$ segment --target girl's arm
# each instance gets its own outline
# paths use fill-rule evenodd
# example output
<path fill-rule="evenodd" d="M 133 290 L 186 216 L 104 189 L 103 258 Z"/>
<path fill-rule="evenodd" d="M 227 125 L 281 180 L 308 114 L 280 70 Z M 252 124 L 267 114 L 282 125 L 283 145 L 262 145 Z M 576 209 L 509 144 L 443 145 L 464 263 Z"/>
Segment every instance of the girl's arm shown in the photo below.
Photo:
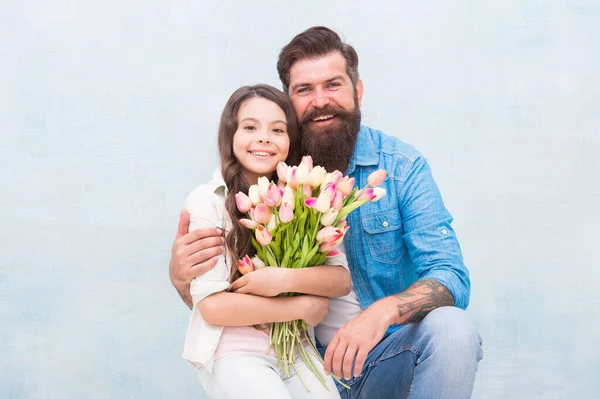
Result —
<path fill-rule="evenodd" d="M 291 292 L 330 297 L 337 297 L 347 295 L 351 289 L 351 280 L 349 271 L 343 266 L 322 265 L 298 269 L 292 269 L 273 267 L 264 267 L 246 274 L 234 282 L 230 288 L 237 293 L 258 295 L 268 297 L 275 296 L 285 292 Z"/>
<path fill-rule="evenodd" d="M 198 308 L 204 320 L 210 324 L 228 326 L 245 326 L 276 322 L 290 321 L 300 319 L 305 320 L 309 325 L 314 326 L 321 322 L 326 315 L 329 302 L 327 298 L 309 295 L 290 297 L 270 298 L 251 295 L 227 292 L 219 292 L 205 298 L 198 303 Z"/>

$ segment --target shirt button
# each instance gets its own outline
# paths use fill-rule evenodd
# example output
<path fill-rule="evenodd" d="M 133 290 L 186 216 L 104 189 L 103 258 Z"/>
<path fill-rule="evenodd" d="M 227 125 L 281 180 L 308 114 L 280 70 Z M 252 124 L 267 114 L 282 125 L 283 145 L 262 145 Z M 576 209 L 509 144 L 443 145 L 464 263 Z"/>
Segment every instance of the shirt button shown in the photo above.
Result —
<path fill-rule="evenodd" d="M 444 235 L 448 234 L 447 228 L 446 230 L 445 228 L 441 230 L 442 234 Z"/>
<path fill-rule="evenodd" d="M 386 229 L 389 225 L 390 224 L 386 221 L 383 222 L 383 227 L 386 227 Z"/>

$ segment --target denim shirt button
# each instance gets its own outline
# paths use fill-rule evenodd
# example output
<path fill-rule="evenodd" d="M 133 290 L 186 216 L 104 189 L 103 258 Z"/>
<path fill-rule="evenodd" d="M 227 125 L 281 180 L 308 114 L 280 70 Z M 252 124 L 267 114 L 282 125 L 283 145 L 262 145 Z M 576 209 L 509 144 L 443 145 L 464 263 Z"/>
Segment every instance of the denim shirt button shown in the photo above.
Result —
<path fill-rule="evenodd" d="M 388 227 L 389 225 L 390 224 L 386 221 L 383 222 L 383 227 Z"/>
<path fill-rule="evenodd" d="M 448 233 L 447 229 L 442 229 L 441 231 L 443 235 L 449 234 Z"/>

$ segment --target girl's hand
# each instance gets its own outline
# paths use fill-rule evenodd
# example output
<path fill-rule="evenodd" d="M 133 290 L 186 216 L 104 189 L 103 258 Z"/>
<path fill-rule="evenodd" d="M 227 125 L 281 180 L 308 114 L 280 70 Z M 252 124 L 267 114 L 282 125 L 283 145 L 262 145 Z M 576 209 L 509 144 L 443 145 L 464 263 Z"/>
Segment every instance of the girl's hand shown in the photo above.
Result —
<path fill-rule="evenodd" d="M 303 316 L 300 317 L 310 326 L 314 327 L 321 323 L 328 313 L 329 299 L 324 297 L 317 296 L 311 295 L 302 295 L 297 297 L 296 297 L 301 303 L 300 307 L 302 310 Z"/>
<path fill-rule="evenodd" d="M 264 267 L 248 273 L 233 282 L 231 286 L 231 291 L 237 293 L 250 294 L 267 297 L 272 297 L 284 292 L 288 292 L 286 288 L 290 282 L 289 269 L 274 267 Z"/>

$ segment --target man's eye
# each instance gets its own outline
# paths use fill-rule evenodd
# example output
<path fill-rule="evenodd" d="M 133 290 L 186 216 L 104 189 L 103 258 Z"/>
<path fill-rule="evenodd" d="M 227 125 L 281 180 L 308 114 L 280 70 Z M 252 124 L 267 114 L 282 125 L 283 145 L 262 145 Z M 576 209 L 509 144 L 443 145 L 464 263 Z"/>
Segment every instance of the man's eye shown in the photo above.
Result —
<path fill-rule="evenodd" d="M 307 93 L 310 89 L 308 87 L 304 87 L 299 89 L 298 88 L 297 93 Z"/>
<path fill-rule="evenodd" d="M 328 84 L 328 87 L 339 87 L 340 85 L 340 83 L 336 82 L 332 82 Z"/>

